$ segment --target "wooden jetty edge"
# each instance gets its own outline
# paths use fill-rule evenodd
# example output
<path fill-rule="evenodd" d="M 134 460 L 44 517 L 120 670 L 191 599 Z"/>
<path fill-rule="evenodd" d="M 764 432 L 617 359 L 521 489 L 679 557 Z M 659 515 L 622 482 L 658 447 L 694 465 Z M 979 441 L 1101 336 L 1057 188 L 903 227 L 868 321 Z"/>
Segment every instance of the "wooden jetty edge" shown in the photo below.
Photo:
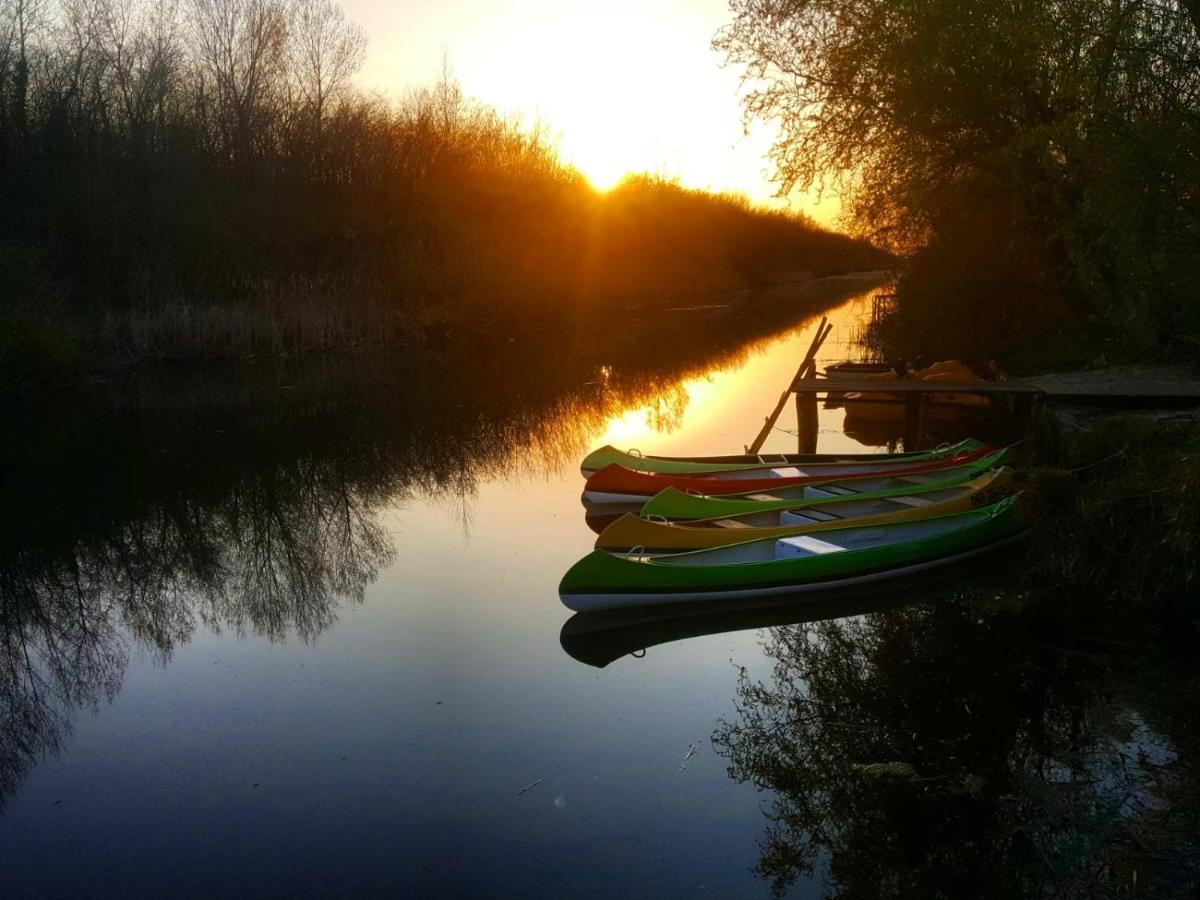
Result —
<path fill-rule="evenodd" d="M 886 381 L 866 379 L 816 379 L 798 380 L 791 387 L 794 392 L 811 394 L 856 392 L 895 395 L 898 403 L 902 395 L 941 394 L 969 394 L 985 396 L 1035 396 L 1054 401 L 1093 404 L 1137 406 L 1172 404 L 1187 406 L 1200 404 L 1200 380 L 1179 376 L 1140 377 L 1114 370 L 1008 379 L 1004 381 L 925 382 L 915 381 Z"/>
<path fill-rule="evenodd" d="M 907 421 L 905 444 L 911 436 L 918 443 L 935 395 L 960 394 L 1011 399 L 1015 413 L 1026 417 L 1040 401 L 1135 409 L 1200 407 L 1200 379 L 1180 370 L 1134 366 L 991 381 L 978 380 L 953 382 L 828 378 L 818 376 L 816 356 L 832 328 L 823 316 L 810 346 L 796 374 L 753 442 L 745 448 L 748 454 L 757 455 L 777 423 L 789 397 L 795 394 L 800 452 L 814 452 L 817 438 L 817 399 L 819 395 L 859 393 L 875 395 L 853 402 L 905 404 Z"/>

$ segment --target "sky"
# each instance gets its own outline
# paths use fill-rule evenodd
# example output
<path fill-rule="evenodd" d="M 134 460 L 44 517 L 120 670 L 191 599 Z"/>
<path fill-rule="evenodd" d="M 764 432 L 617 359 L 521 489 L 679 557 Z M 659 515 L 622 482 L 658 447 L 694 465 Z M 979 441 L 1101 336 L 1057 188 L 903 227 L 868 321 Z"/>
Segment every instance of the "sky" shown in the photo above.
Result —
<path fill-rule="evenodd" d="M 366 29 L 370 42 L 360 84 L 392 95 L 433 82 L 442 72 L 443 58 L 468 95 L 531 122 L 541 120 L 557 138 L 560 152 L 600 189 L 609 188 L 626 172 L 646 171 L 679 179 L 685 186 L 744 194 L 757 203 L 778 206 L 766 156 L 774 130 L 761 123 L 745 134 L 739 96 L 740 70 L 722 65 L 722 56 L 710 48 L 712 37 L 730 18 L 727 0 L 422 0 L 342 0 L 348 16 Z M 802 210 L 820 222 L 830 225 L 837 211 L 835 199 L 793 198 L 790 208 Z"/>

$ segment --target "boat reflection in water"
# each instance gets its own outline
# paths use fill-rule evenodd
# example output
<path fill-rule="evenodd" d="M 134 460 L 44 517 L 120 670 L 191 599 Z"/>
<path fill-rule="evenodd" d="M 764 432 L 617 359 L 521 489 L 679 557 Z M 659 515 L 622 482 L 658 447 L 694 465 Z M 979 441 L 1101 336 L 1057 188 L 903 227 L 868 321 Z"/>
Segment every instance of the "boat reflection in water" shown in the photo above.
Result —
<path fill-rule="evenodd" d="M 846 618 L 923 603 L 952 591 L 956 587 L 986 576 L 1001 573 L 1019 551 L 1010 545 L 965 564 L 899 582 L 824 593 L 809 593 L 755 600 L 716 601 L 690 605 L 681 610 L 676 605 L 575 614 L 561 627 L 560 642 L 564 652 L 581 663 L 602 668 L 626 656 L 637 656 L 652 647 L 699 637 Z"/>

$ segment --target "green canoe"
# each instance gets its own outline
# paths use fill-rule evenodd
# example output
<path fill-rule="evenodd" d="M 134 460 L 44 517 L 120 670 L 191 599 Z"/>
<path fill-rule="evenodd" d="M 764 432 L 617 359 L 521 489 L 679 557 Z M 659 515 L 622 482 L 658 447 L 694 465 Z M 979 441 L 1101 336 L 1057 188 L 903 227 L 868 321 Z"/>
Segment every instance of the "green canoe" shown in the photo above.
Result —
<path fill-rule="evenodd" d="M 564 576 L 558 589 L 563 603 L 572 610 L 585 612 L 672 603 L 704 602 L 709 600 L 759 597 L 835 589 L 872 583 L 958 562 L 1019 536 L 1026 528 L 1017 503 L 1019 495 L 978 510 L 945 517 L 883 525 L 850 527 L 792 538 L 760 540 L 713 549 L 657 556 L 640 553 L 616 554 L 597 550 L 577 562 Z"/>
<path fill-rule="evenodd" d="M 581 462 L 581 471 L 585 478 L 608 466 L 616 464 L 632 470 L 664 474 L 698 474 L 800 465 L 818 462 L 865 462 L 891 460 L 909 460 L 917 462 L 974 451 L 984 446 L 981 442 L 969 439 L 964 441 L 932 450 L 897 454 L 771 454 L 706 457 L 681 457 L 645 456 L 636 451 L 627 452 L 608 446 L 593 451 Z"/>
<path fill-rule="evenodd" d="M 807 504 L 825 499 L 843 499 L 857 495 L 863 500 L 884 496 L 901 496 L 924 491 L 949 489 L 969 482 L 1003 463 L 1008 449 L 1002 449 L 968 464 L 931 472 L 897 476 L 882 475 L 872 478 L 856 478 L 850 481 L 795 486 L 753 493 L 715 496 L 691 494 L 669 486 L 646 502 L 638 514 L 645 518 L 664 518 L 671 521 L 710 519 L 791 509 L 799 502 Z"/>

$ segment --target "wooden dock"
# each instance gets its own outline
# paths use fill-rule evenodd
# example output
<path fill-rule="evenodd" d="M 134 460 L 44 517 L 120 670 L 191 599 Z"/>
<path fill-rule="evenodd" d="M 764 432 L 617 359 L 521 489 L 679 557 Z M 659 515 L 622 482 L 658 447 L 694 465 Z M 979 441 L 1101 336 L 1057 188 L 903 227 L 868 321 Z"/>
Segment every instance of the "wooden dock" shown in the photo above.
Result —
<path fill-rule="evenodd" d="M 941 394 L 966 394 L 984 396 L 1035 396 L 1051 401 L 1093 405 L 1122 406 L 1134 408 L 1200 405 L 1200 379 L 1170 372 L 1137 370 L 1099 370 L 1094 372 L 1054 374 L 1028 378 L 1013 378 L 1003 381 L 936 382 L 809 378 L 796 379 L 790 388 L 797 394 L 862 393 L 894 395 L 898 403 L 914 395 Z"/>
<path fill-rule="evenodd" d="M 985 381 L 955 382 L 891 381 L 869 379 L 846 379 L 806 378 L 793 381 L 792 392 L 807 394 L 838 393 L 885 393 L 898 396 L 896 402 L 901 402 L 902 395 L 918 395 L 934 393 L 992 395 L 1046 395 L 1038 385 L 1023 381 L 989 382 Z"/>
<path fill-rule="evenodd" d="M 988 397 L 1002 404 L 1017 421 L 1029 422 L 1039 405 L 1053 403 L 1132 409 L 1200 407 L 1200 379 L 1172 370 L 1131 368 L 1047 375 L 1030 378 L 1012 378 L 1002 381 L 925 382 L 919 381 L 888 381 L 872 379 L 829 379 L 812 375 L 795 379 L 789 388 L 796 398 L 801 452 L 815 452 L 818 397 L 834 395 L 838 401 L 845 402 L 844 395 L 853 392 L 871 395 L 851 402 L 904 405 L 903 437 L 907 448 L 921 446 L 933 407 L 953 405 L 953 400 L 937 401 L 947 395 L 972 395 Z"/>
<path fill-rule="evenodd" d="M 1161 367 L 1131 366 L 994 381 L 894 381 L 866 378 L 828 378 L 817 370 L 816 356 L 832 328 L 823 316 L 809 348 L 793 378 L 753 442 L 745 447 L 748 454 L 758 454 L 790 398 L 795 398 L 800 453 L 814 453 L 818 434 L 817 397 L 844 402 L 844 394 L 854 393 L 871 395 L 851 402 L 903 405 L 905 409 L 904 443 L 907 448 L 919 447 L 926 432 L 931 408 L 955 403 L 952 399 L 938 401 L 943 395 L 973 395 L 991 398 L 1019 421 L 1029 423 L 1037 406 L 1047 402 L 1135 409 L 1200 407 L 1200 379 L 1186 370 Z M 889 299 L 880 295 L 876 305 Z"/>

